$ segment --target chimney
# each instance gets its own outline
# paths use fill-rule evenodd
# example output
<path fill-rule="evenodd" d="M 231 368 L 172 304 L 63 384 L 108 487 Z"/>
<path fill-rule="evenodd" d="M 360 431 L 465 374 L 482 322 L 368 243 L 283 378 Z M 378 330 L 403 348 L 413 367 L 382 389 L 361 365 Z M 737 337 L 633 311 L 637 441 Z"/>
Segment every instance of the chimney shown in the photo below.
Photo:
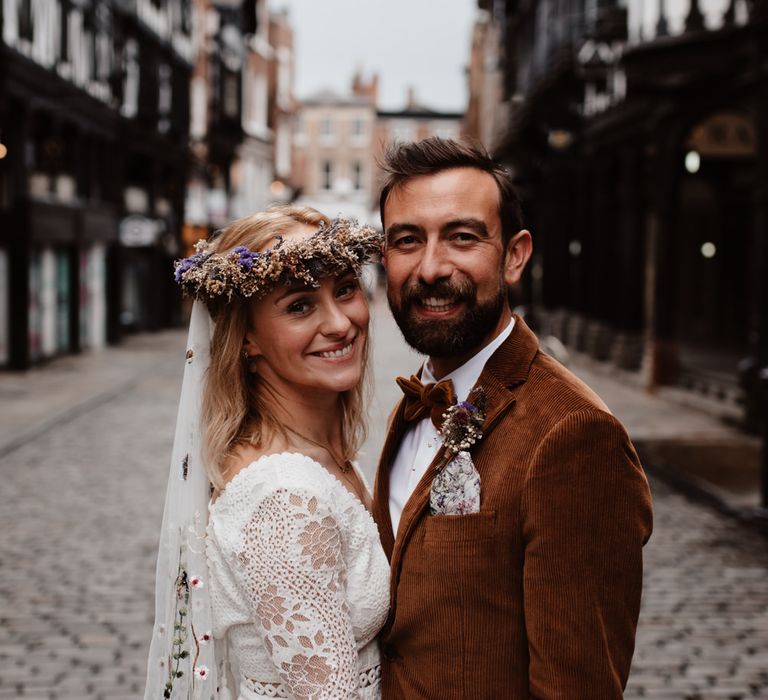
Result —
<path fill-rule="evenodd" d="M 366 97 L 370 100 L 374 107 L 377 105 L 378 97 L 378 75 L 374 74 L 369 81 L 365 81 L 359 70 L 353 75 L 352 86 L 352 93 L 357 96 Z"/>
<path fill-rule="evenodd" d="M 419 106 L 416 97 L 416 91 L 414 86 L 410 85 L 407 89 L 407 93 L 406 110 L 410 111 L 415 109 Z"/>

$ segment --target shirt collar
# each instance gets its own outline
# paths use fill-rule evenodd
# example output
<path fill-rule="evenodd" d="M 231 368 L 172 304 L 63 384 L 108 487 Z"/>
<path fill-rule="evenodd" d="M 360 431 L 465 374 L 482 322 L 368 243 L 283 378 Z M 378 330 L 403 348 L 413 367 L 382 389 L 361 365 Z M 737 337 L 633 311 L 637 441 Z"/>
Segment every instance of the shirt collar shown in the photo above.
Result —
<path fill-rule="evenodd" d="M 487 361 L 509 336 L 513 329 L 515 322 L 514 316 L 510 322 L 501 333 L 462 365 L 445 376 L 443 380 L 450 379 L 453 383 L 455 392 L 458 400 L 465 400 L 476 383 Z M 422 382 L 426 384 L 437 381 L 432 371 L 431 361 L 427 360 L 423 366 L 422 375 Z"/>

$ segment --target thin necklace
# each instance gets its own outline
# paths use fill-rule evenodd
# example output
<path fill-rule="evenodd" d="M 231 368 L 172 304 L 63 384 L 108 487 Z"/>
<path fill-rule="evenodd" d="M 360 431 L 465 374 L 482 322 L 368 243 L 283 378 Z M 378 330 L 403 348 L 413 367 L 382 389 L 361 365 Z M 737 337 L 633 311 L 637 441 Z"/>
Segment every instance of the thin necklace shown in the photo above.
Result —
<path fill-rule="evenodd" d="M 328 446 L 314 440 L 288 426 L 284 426 L 285 429 L 306 441 L 322 449 L 328 453 L 339 468 L 343 474 L 347 475 L 353 468 L 349 459 L 339 459 L 335 453 Z"/>

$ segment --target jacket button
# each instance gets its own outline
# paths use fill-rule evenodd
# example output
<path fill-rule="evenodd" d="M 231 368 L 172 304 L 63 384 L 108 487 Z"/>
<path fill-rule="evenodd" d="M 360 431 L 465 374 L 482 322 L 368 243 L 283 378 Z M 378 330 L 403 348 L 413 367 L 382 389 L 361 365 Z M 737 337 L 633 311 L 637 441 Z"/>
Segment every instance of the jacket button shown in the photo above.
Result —
<path fill-rule="evenodd" d="M 383 644 L 382 652 L 384 659 L 390 662 L 394 662 L 398 657 L 396 649 L 393 645 L 389 644 Z"/>

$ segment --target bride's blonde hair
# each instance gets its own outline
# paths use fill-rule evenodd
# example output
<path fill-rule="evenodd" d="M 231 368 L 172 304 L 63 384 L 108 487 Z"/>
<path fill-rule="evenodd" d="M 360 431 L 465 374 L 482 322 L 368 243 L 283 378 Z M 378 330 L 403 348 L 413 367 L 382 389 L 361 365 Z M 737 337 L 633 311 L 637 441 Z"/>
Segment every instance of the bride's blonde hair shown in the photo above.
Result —
<path fill-rule="evenodd" d="M 210 362 L 203 391 L 201 417 L 205 460 L 209 478 L 215 489 L 220 491 L 224 486 L 226 465 L 238 444 L 247 443 L 258 447 L 277 435 L 287 439 L 285 428 L 276 416 L 258 373 L 252 372 L 243 356 L 244 338 L 250 327 L 251 300 L 234 298 L 229 302 L 208 306 L 215 325 L 210 347 Z M 254 252 L 263 249 L 277 236 L 296 224 L 305 224 L 319 227 L 321 223 L 330 225 L 330 219 L 314 209 L 308 207 L 274 206 L 267 210 L 238 220 L 230 224 L 212 243 L 212 249 L 220 253 L 243 245 Z M 363 353 L 363 377 L 358 385 L 340 395 L 342 448 L 345 456 L 354 457 L 365 437 L 364 394 L 367 378 L 367 338 Z"/>

